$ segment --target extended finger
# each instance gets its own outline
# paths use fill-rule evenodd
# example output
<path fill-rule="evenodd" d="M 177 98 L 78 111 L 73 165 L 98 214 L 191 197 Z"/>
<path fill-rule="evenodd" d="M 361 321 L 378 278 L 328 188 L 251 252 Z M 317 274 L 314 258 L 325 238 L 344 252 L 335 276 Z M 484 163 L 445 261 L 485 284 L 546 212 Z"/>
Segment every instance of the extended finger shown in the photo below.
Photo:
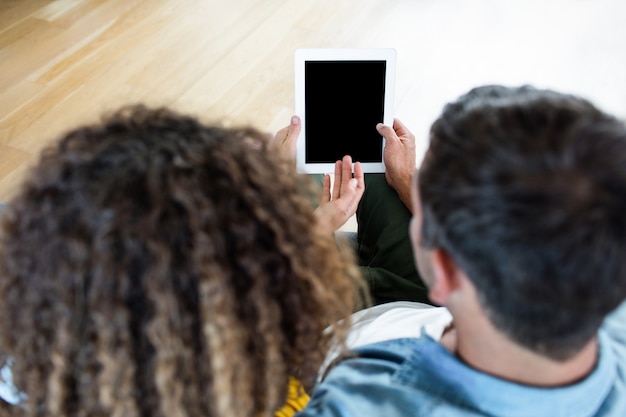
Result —
<path fill-rule="evenodd" d="M 336 161 L 335 163 L 334 178 L 334 185 L 333 189 L 332 198 L 334 200 L 338 198 L 339 198 L 341 190 L 340 190 L 342 179 L 342 161 Z"/>
<path fill-rule="evenodd" d="M 299 136 L 301 128 L 300 120 L 298 116 L 293 116 L 289 125 L 279 130 L 274 137 L 273 144 L 274 148 L 278 150 L 281 155 L 292 158 L 295 157 L 297 139 Z"/>
<path fill-rule="evenodd" d="M 341 190 L 341 196 L 345 195 L 352 192 L 356 187 L 355 181 L 352 177 L 352 159 L 349 155 L 343 156 L 342 165 Z"/>
<path fill-rule="evenodd" d="M 331 184 L 330 175 L 326 174 L 325 174 L 323 178 L 321 203 L 322 202 L 323 203 L 329 202 L 331 199 Z"/>
<path fill-rule="evenodd" d="M 292 116 L 290 125 L 288 126 L 287 131 L 286 137 L 284 139 L 284 143 L 286 147 L 291 150 L 295 151 L 295 145 L 299 136 L 301 128 L 300 118 L 297 116 Z"/>
<path fill-rule="evenodd" d="M 341 196 L 340 203 L 340 207 L 342 207 L 343 223 L 356 212 L 360 201 L 364 193 L 365 187 L 363 171 L 360 163 L 358 162 L 354 164 L 355 177 L 350 179 L 348 182 L 347 189 L 344 190 Z"/>
<path fill-rule="evenodd" d="M 380 123 L 376 126 L 377 131 L 386 139 L 387 143 L 400 141 L 397 135 L 395 130 L 391 127 Z"/>
<path fill-rule="evenodd" d="M 412 139 L 414 139 L 414 136 L 404 124 L 398 119 L 394 119 L 393 128 L 395 132 L 399 138 Z"/>
<path fill-rule="evenodd" d="M 362 166 L 360 162 L 356 162 L 354 165 L 354 176 L 351 180 L 353 184 L 352 188 L 354 192 L 350 202 L 350 211 L 355 212 L 357 208 L 365 189 L 364 173 Z"/>
<path fill-rule="evenodd" d="M 365 188 L 364 176 L 364 172 L 362 166 L 360 162 L 356 162 L 354 165 L 354 179 L 356 180 L 356 184 L 357 194 L 360 190 L 361 195 Z"/>

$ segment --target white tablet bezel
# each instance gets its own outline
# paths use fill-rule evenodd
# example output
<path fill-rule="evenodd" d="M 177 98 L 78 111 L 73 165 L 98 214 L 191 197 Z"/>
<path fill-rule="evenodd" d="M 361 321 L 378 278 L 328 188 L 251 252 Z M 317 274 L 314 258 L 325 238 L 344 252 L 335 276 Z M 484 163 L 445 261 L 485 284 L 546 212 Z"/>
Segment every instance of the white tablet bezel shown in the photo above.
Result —
<path fill-rule="evenodd" d="M 305 94 L 305 63 L 312 61 L 386 61 L 384 106 L 382 123 L 391 126 L 393 122 L 396 64 L 396 50 L 391 48 L 363 48 L 361 49 L 296 49 L 295 54 L 295 111 L 301 120 L 301 132 L 297 142 L 297 149 L 296 158 L 298 170 L 304 174 L 334 173 L 334 163 L 306 163 L 305 157 L 306 145 Z M 378 162 L 369 162 L 361 164 L 365 173 L 380 173 L 385 172 L 384 161 Z M 385 144 L 383 137 L 383 150 Z"/>

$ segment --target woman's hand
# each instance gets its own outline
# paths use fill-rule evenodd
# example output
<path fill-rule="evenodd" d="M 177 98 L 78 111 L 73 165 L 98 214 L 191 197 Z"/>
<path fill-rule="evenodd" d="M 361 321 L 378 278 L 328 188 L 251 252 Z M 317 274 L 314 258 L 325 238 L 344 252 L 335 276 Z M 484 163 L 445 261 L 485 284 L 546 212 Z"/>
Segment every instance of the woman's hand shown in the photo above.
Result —
<path fill-rule="evenodd" d="M 331 191 L 331 180 L 328 174 L 324 176 L 322 193 L 319 206 L 314 210 L 322 227 L 330 233 L 335 231 L 346 223 L 351 216 L 355 213 L 365 188 L 363 171 L 360 162 L 353 163 L 350 156 L 344 156 L 343 160 L 335 162 L 334 185 Z M 301 128 L 300 117 L 293 116 L 289 125 L 279 130 L 270 144 L 270 149 L 280 155 L 281 159 L 290 163 L 295 163 L 297 141 Z"/>
<path fill-rule="evenodd" d="M 331 186 L 330 175 L 326 174 L 324 177 L 322 193 L 320 204 L 315 211 L 322 227 L 330 232 L 334 232 L 343 225 L 355 213 L 361 198 L 365 189 L 364 175 L 360 162 L 354 163 L 354 177 L 352 159 L 350 156 L 344 156 L 342 160 L 335 163 L 335 177 L 334 186 L 331 192 Z"/>
<path fill-rule="evenodd" d="M 291 120 L 289 125 L 279 130 L 270 143 L 270 149 L 277 154 L 278 154 L 283 161 L 288 161 L 291 163 L 295 163 L 296 157 L 296 147 L 301 128 L 300 118 L 297 116 L 292 116 Z"/>

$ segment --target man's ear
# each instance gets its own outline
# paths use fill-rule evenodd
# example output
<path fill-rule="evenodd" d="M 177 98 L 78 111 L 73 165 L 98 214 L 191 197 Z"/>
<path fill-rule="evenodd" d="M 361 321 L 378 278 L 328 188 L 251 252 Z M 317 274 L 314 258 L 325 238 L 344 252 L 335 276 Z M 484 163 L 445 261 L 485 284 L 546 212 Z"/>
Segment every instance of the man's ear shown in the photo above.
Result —
<path fill-rule="evenodd" d="M 430 251 L 431 262 L 433 275 L 433 281 L 429 291 L 429 298 L 437 304 L 443 306 L 447 305 L 448 299 L 460 286 L 460 275 L 461 271 L 454 260 L 445 250 L 439 248 Z"/>

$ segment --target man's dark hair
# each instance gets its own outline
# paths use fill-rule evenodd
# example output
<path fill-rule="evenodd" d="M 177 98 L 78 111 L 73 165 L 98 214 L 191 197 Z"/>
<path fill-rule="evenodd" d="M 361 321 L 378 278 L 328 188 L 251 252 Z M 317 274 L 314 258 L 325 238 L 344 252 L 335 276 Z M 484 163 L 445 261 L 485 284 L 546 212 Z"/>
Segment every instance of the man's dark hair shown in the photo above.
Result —
<path fill-rule="evenodd" d="M 623 123 L 599 110 L 585 99 L 530 87 L 510 88 L 498 86 L 486 86 L 474 89 L 446 107 L 431 129 L 430 147 L 420 171 L 419 188 L 424 216 L 422 243 L 428 248 L 440 247 L 451 254 L 476 287 L 482 304 L 493 324 L 516 342 L 534 351 L 558 360 L 564 360 L 575 354 L 593 337 L 604 317 L 626 298 L 626 129 Z"/>

